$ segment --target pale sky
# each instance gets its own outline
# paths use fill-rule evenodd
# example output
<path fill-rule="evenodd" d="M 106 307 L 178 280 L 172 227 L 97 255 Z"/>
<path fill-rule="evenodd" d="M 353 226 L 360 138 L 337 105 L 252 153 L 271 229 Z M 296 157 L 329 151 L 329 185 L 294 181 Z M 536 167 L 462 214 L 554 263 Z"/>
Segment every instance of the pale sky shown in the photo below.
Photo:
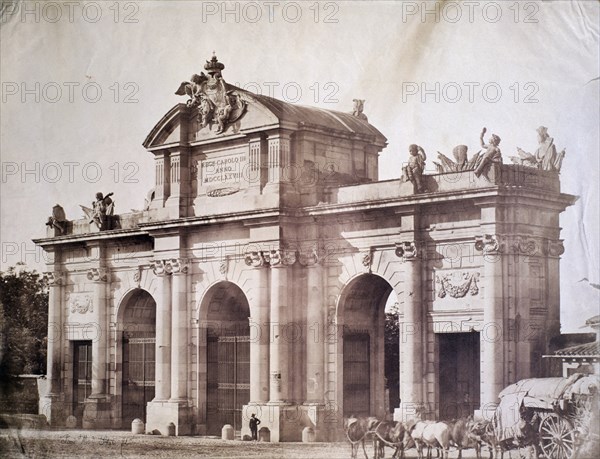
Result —
<path fill-rule="evenodd" d="M 148 132 L 173 105 L 186 100 L 173 94 L 181 82 L 201 71 L 214 50 L 225 65 L 225 81 L 291 102 L 350 112 L 353 98 L 366 99 L 365 111 L 370 121 L 388 138 L 389 144 L 380 157 L 380 179 L 398 178 L 410 143 L 419 143 L 433 160 L 438 150 L 448 155 L 456 144 L 468 144 L 470 155 L 478 151 L 478 139 L 482 126 L 502 137 L 501 149 L 506 163 L 518 146 L 532 153 L 536 147 L 536 127 L 546 125 L 559 150 L 567 148 L 561 176 L 562 191 L 580 196 L 579 202 L 561 215 L 562 236 L 566 250 L 561 262 L 561 316 L 563 332 L 578 332 L 587 318 L 598 313 L 599 293 L 580 279 L 599 283 L 599 185 L 600 181 L 599 90 L 599 1 L 519 2 L 447 2 L 435 13 L 435 2 L 205 2 L 196 1 L 76 2 L 27 2 L 27 6 L 5 4 L 0 30 L 2 95 L 0 145 L 2 168 L 0 198 L 1 212 L 2 270 L 20 261 L 43 271 L 43 254 L 30 240 L 45 235 L 45 222 L 56 202 L 62 204 L 70 220 L 82 217 L 79 203 L 89 207 L 96 191 L 114 192 L 117 214 L 141 208 L 147 191 L 153 186 L 153 160 L 141 145 Z"/>

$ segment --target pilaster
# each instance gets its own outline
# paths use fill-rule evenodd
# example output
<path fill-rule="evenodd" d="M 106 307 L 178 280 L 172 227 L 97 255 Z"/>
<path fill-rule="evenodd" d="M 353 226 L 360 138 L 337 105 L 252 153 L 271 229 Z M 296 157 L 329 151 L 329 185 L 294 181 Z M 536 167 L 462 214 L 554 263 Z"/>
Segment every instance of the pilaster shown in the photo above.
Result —
<path fill-rule="evenodd" d="M 270 389 L 269 404 L 288 404 L 289 368 L 288 343 L 286 339 L 286 328 L 288 321 L 288 267 L 295 262 L 295 252 L 279 249 L 268 252 L 267 256 L 270 266 L 270 331 L 271 335 L 270 356 Z"/>
<path fill-rule="evenodd" d="M 63 320 L 62 307 L 63 285 L 67 274 L 60 270 L 60 253 L 49 251 L 49 267 L 54 270 L 44 273 L 43 277 L 48 286 L 49 299 L 48 326 L 47 369 L 46 377 L 47 381 L 47 393 L 40 397 L 39 407 L 40 413 L 46 416 L 48 423 L 52 426 L 60 425 L 64 422 L 65 410 L 62 399 L 61 376 L 62 360 L 61 355 Z"/>
<path fill-rule="evenodd" d="M 404 266 L 403 320 L 400 325 L 399 345 L 404 348 L 404 357 L 401 362 L 401 369 L 400 394 L 401 404 L 399 409 L 395 411 L 394 416 L 395 420 L 404 421 L 411 419 L 420 418 L 423 410 L 424 354 L 423 345 L 424 341 L 423 336 L 425 326 L 423 314 L 421 292 L 421 262 L 415 240 L 396 243 L 395 255 L 402 259 Z"/>
<path fill-rule="evenodd" d="M 252 267 L 252 274 L 253 284 L 256 294 L 250 299 L 250 309 L 251 313 L 250 324 L 250 405 L 268 402 L 270 386 L 269 379 L 269 358 L 270 322 L 268 276 L 268 266 L 261 252 L 252 252 L 245 255 L 245 265 Z"/>
<path fill-rule="evenodd" d="M 108 349 L 107 290 L 110 279 L 110 271 L 101 266 L 88 269 L 87 278 L 94 286 L 94 304 L 96 316 L 98 323 L 98 333 L 92 341 L 92 370 L 91 393 L 85 402 L 82 423 L 83 428 L 111 428 L 111 410 L 110 397 L 108 393 L 108 374 L 107 355 Z M 98 259 L 102 265 L 104 247 L 100 244 L 91 250 L 98 250 Z"/>
<path fill-rule="evenodd" d="M 482 254 L 484 269 L 483 283 L 484 295 L 483 315 L 484 319 L 484 326 L 480 335 L 481 355 L 482 366 L 481 371 L 481 391 L 480 395 L 481 411 L 483 417 L 496 408 L 498 401 L 498 395 L 505 385 L 504 370 L 505 358 L 503 320 L 504 316 L 503 311 L 502 272 L 503 262 L 501 242 L 501 237 L 495 234 L 485 234 L 481 237 L 476 237 L 474 248 Z"/>

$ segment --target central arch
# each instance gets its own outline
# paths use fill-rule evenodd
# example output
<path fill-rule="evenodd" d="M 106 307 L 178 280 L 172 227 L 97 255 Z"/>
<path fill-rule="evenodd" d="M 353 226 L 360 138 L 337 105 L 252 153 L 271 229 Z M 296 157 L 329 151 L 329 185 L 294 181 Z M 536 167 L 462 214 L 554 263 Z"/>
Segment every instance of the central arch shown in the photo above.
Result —
<path fill-rule="evenodd" d="M 236 432 L 240 432 L 242 425 L 242 407 L 250 401 L 250 310 L 248 300 L 240 287 L 230 281 L 221 281 L 210 287 L 205 294 L 200 306 L 201 326 L 203 331 L 201 335 L 200 352 L 203 367 L 206 373 L 206 384 L 202 391 L 206 402 L 205 419 L 203 420 L 206 427 L 206 433 L 210 435 L 220 435 L 223 425 L 228 424 L 232 425 Z"/>
<path fill-rule="evenodd" d="M 344 416 L 367 416 L 374 415 L 382 418 L 388 413 L 389 407 L 386 400 L 385 357 L 385 336 L 386 304 L 393 291 L 392 287 L 384 278 L 367 272 L 352 279 L 343 289 L 338 305 L 338 323 L 341 327 L 341 358 L 338 362 L 338 373 L 341 374 L 340 384 L 341 395 L 337 398 L 342 405 Z"/>

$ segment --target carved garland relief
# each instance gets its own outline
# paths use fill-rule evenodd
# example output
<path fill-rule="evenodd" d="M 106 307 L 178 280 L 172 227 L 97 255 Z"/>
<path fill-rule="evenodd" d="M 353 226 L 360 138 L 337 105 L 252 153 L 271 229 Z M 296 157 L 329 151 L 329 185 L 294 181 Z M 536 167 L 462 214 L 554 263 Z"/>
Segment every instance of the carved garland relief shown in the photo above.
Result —
<path fill-rule="evenodd" d="M 84 314 L 88 312 L 93 312 L 93 299 L 91 295 L 88 294 L 84 295 L 77 294 L 73 295 L 70 295 L 68 302 L 71 313 L 77 313 Z"/>
<path fill-rule="evenodd" d="M 478 282 L 480 275 L 478 272 L 464 272 L 460 273 L 454 272 L 455 273 L 437 274 L 434 281 L 439 285 L 437 296 L 440 298 L 444 298 L 448 295 L 453 298 L 460 298 L 465 297 L 469 292 L 473 297 L 479 293 Z"/>

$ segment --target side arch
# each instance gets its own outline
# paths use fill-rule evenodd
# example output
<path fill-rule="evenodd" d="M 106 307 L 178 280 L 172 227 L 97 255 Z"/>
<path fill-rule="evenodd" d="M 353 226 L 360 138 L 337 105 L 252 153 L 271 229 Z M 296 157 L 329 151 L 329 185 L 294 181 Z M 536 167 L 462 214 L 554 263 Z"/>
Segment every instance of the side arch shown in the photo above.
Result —
<path fill-rule="evenodd" d="M 336 306 L 336 320 L 338 329 L 337 352 L 337 402 L 344 416 L 376 416 L 382 418 L 389 414 L 391 408 L 388 390 L 396 390 L 396 386 L 388 383 L 385 377 L 385 307 L 391 295 L 397 296 L 390 282 L 381 275 L 370 272 L 363 272 L 352 276 L 341 290 Z"/>
<path fill-rule="evenodd" d="M 247 296 L 240 286 L 228 280 L 221 280 L 211 284 L 203 293 L 197 306 L 198 322 L 198 337 L 196 345 L 197 363 L 196 391 L 198 402 L 198 419 L 199 431 L 211 435 L 219 435 L 224 424 L 231 424 L 237 432 L 242 430 L 242 407 L 250 401 L 250 308 Z"/>

